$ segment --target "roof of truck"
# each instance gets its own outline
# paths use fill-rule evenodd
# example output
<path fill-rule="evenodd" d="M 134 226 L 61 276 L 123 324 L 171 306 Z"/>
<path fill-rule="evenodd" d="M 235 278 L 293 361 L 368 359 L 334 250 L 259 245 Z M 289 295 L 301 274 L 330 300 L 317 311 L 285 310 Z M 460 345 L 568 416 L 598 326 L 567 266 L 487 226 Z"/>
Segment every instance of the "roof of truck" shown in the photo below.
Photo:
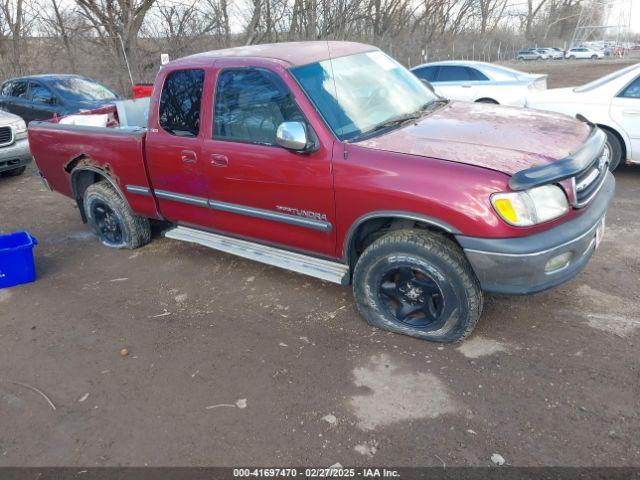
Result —
<path fill-rule="evenodd" d="M 170 64 L 184 64 L 204 63 L 221 58 L 250 58 L 275 59 L 293 66 L 298 66 L 321 61 L 362 52 L 377 50 L 377 48 L 370 45 L 355 42 L 337 41 L 305 41 L 303 42 L 289 42 L 255 45 L 236 47 L 200 53 L 176 60 Z"/>

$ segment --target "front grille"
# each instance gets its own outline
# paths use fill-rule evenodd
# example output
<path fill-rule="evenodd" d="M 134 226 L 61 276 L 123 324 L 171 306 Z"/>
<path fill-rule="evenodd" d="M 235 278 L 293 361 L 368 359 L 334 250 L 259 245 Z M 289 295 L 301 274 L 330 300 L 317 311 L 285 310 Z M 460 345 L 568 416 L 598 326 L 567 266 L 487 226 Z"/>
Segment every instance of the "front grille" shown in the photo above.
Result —
<path fill-rule="evenodd" d="M 574 177 L 575 195 L 575 206 L 579 208 L 583 207 L 590 202 L 592 198 L 596 195 L 605 180 L 608 169 L 608 151 L 598 156 L 583 170 Z"/>
<path fill-rule="evenodd" d="M 12 127 L 6 126 L 2 127 L 0 127 L 0 145 L 10 144 L 13 140 L 13 136 L 11 128 Z"/>

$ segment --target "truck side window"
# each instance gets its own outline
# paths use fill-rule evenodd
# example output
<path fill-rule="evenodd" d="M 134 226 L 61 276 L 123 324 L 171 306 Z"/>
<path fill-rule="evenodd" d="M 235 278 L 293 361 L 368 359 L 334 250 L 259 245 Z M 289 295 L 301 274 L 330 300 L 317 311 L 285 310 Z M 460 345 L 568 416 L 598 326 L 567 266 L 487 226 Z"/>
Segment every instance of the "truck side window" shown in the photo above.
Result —
<path fill-rule="evenodd" d="M 194 137 L 199 134 L 201 101 L 204 79 L 204 70 L 197 69 L 181 70 L 171 72 L 166 78 L 161 95 L 159 110 L 159 124 L 167 132 L 177 136 Z"/>
<path fill-rule="evenodd" d="M 304 117 L 287 87 L 282 80 L 274 73 L 264 69 L 250 68 L 224 70 L 220 73 L 216 89 L 214 115 L 214 138 L 268 145 L 276 145 L 276 131 L 280 123 L 287 121 L 305 121 Z"/>

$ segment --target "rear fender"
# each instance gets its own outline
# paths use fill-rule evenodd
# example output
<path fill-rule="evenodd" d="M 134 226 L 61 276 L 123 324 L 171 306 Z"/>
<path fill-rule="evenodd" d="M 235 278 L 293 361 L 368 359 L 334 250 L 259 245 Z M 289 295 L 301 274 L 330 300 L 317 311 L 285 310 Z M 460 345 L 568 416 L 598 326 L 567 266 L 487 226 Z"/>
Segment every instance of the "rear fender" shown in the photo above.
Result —
<path fill-rule="evenodd" d="M 84 193 L 89 186 L 102 180 L 106 180 L 124 201 L 129 205 L 127 199 L 118 185 L 117 179 L 114 176 L 108 165 L 103 168 L 90 163 L 93 161 L 88 157 L 82 156 L 71 161 L 65 168 L 66 171 L 69 165 L 73 163 L 70 172 L 70 182 L 72 194 L 78 206 L 83 223 L 87 223 L 87 219 L 85 214 L 83 201 Z"/>

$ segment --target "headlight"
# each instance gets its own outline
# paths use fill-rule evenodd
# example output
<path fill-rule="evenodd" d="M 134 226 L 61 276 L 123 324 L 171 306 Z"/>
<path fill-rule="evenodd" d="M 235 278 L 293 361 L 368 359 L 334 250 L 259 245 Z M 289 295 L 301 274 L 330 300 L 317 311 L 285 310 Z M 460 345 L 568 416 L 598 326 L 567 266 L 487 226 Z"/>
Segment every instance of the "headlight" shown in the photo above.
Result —
<path fill-rule="evenodd" d="M 491 201 L 498 214 L 509 224 L 517 226 L 530 226 L 554 219 L 566 213 L 569 208 L 567 199 L 562 189 L 554 185 L 545 185 L 524 191 L 504 193 L 496 193 L 491 196 Z"/>
<path fill-rule="evenodd" d="M 16 134 L 19 133 L 23 133 L 27 131 L 27 127 L 25 121 L 21 119 L 18 120 L 13 122 L 9 124 L 14 130 Z"/>

